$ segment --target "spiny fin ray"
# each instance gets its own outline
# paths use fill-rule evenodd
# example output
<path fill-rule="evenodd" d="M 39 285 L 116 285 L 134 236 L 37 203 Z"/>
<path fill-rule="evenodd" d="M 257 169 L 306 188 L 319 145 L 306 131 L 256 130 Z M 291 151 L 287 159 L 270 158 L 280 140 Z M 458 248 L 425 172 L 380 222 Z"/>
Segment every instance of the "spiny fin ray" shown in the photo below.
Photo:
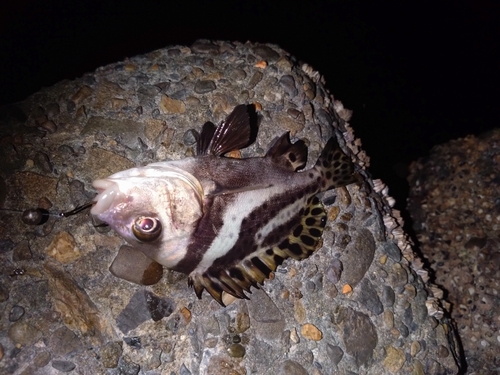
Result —
<path fill-rule="evenodd" d="M 197 155 L 211 155 L 220 156 L 228 152 L 246 147 L 251 142 L 251 113 L 252 107 L 255 112 L 255 107 L 251 105 L 246 105 L 242 104 L 235 107 L 234 109 L 221 124 L 217 128 L 213 123 L 207 122 L 203 127 L 197 145 Z"/>

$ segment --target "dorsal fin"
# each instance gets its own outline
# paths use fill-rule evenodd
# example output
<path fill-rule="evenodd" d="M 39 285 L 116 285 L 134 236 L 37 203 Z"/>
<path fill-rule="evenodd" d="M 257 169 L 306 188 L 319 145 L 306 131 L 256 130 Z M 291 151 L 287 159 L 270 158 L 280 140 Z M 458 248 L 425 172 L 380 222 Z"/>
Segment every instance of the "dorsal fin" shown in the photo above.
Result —
<path fill-rule="evenodd" d="M 198 298 L 201 298 L 202 293 L 205 288 L 213 298 L 224 307 L 223 292 L 227 293 L 237 298 L 248 299 L 244 292 L 251 293 L 250 286 L 258 288 L 283 261 L 290 257 L 299 260 L 307 258 L 318 249 L 326 222 L 326 213 L 321 203 L 317 197 L 310 197 L 304 210 L 304 214 L 299 224 L 294 227 L 289 236 L 278 245 L 271 248 L 264 248 L 250 254 L 236 264 L 228 268 L 210 268 L 201 274 L 195 273 L 190 274 L 188 278 L 188 285 L 193 287 Z"/>
<path fill-rule="evenodd" d="M 300 140 L 291 145 L 289 136 L 289 132 L 287 132 L 274 141 L 274 142 L 266 154 L 266 156 L 272 160 L 274 164 L 281 166 L 292 171 L 296 171 L 305 167 L 307 160 L 308 149 L 303 140 Z"/>
<path fill-rule="evenodd" d="M 208 149 L 211 141 L 215 132 L 216 126 L 211 122 L 206 122 L 203 126 L 198 140 L 197 141 L 197 155 L 202 155 L 207 154 Z"/>
<path fill-rule="evenodd" d="M 230 151 L 247 147 L 251 140 L 251 128 L 249 111 L 251 106 L 243 105 L 236 106 L 232 112 L 227 117 L 216 129 L 211 122 L 205 123 L 198 141 L 197 150 L 198 155 L 211 155 L 220 156 Z"/>

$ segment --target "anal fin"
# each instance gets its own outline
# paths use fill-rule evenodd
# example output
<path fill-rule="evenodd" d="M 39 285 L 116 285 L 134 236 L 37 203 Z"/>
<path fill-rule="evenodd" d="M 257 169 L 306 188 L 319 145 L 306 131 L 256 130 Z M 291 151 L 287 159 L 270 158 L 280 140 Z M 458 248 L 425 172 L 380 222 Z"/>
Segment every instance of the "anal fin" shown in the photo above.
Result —
<path fill-rule="evenodd" d="M 241 299 L 248 299 L 244 292 L 251 293 L 250 287 L 259 288 L 270 275 L 286 259 L 290 257 L 299 260 L 305 259 L 311 255 L 318 249 L 326 222 L 326 211 L 317 197 L 311 197 L 299 224 L 295 226 L 288 237 L 279 244 L 271 248 L 261 249 L 249 255 L 236 264 L 226 269 L 212 267 L 202 273 L 192 272 L 188 279 L 189 286 L 194 287 L 197 297 L 201 298 L 202 290 L 206 289 L 211 296 L 224 307 L 223 296 L 224 292 Z"/>

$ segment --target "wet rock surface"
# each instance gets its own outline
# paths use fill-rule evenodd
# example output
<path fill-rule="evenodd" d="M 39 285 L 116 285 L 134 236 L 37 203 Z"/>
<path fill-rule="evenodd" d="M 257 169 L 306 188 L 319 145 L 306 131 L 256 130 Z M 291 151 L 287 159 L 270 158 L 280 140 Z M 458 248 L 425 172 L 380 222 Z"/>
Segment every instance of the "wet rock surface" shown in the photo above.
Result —
<path fill-rule="evenodd" d="M 411 165 L 409 210 L 414 220 L 414 226 L 422 252 L 429 262 L 435 275 L 435 283 L 446 292 L 452 316 L 456 323 L 468 365 L 467 374 L 492 374 L 500 372 L 500 362 L 498 354 L 500 350 L 500 276 L 499 268 L 500 254 L 500 133 L 498 129 L 478 137 L 470 136 L 435 147 L 428 159 L 415 162 Z"/>
<path fill-rule="evenodd" d="M 76 80 L 61 82 L 1 111 L 0 138 L 0 202 L 7 210 L 43 207 L 53 213 L 68 210 L 95 195 L 90 182 L 132 166 L 193 155 L 195 134 L 207 120 L 218 124 L 239 103 L 255 103 L 261 121 L 255 144 L 241 152 L 243 157 L 265 155 L 270 140 L 288 130 L 293 137 L 305 139 L 309 146 L 309 167 L 314 163 L 327 139 L 334 134 L 359 167 L 360 183 L 323 194 L 329 218 L 321 247 L 307 261 L 286 260 L 260 290 L 254 289 L 249 300 L 237 300 L 224 309 L 205 293 L 201 301 L 187 285 L 187 276 L 164 269 L 160 282 L 147 287 L 114 277 L 109 269 L 124 242 L 112 232 L 94 226 L 88 212 L 62 219 L 51 215 L 44 225 L 27 226 L 18 212 L 0 211 L 0 281 L 0 372 L 18 374 L 76 373 L 81 374 L 388 374 L 458 374 L 451 327 L 440 309 L 440 300 L 424 285 L 427 274 L 410 247 L 383 182 L 371 179 L 365 169 L 369 161 L 349 125 L 350 112 L 327 91 L 321 75 L 275 45 L 198 41 L 191 47 L 173 46 L 103 67 Z"/>

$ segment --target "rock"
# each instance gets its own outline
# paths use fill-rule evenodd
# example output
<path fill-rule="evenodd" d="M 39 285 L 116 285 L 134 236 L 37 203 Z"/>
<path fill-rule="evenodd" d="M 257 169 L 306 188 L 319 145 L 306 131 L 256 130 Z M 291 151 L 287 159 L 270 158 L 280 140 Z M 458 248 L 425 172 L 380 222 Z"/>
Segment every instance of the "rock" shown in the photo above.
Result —
<path fill-rule="evenodd" d="M 228 354 L 232 357 L 239 358 L 243 357 L 245 354 L 245 348 L 240 344 L 233 344 L 229 346 L 227 350 Z"/>
<path fill-rule="evenodd" d="M 211 80 L 200 80 L 195 84 L 194 91 L 198 94 L 205 94 L 215 90 L 217 88 L 215 82 Z"/>
<path fill-rule="evenodd" d="M 348 284 L 352 287 L 355 287 L 363 278 L 374 259 L 375 248 L 375 244 L 373 236 L 367 229 L 361 229 L 358 236 L 355 241 L 350 244 L 342 255 L 341 260 L 343 265 L 343 269 L 341 281 L 346 284 Z"/>
<path fill-rule="evenodd" d="M 468 136 L 434 147 L 428 157 L 414 162 L 410 165 L 408 180 L 410 187 L 408 207 L 420 248 L 435 276 L 432 282 L 440 286 L 429 289 L 431 297 L 439 297 L 444 291 L 450 304 L 451 317 L 455 320 L 467 362 L 467 373 L 493 373 L 498 370 L 498 335 L 491 332 L 498 332 L 498 321 L 500 317 L 500 300 L 496 297 L 499 293 L 500 277 L 497 266 L 500 260 L 499 244 L 500 214 L 500 182 L 497 175 L 500 165 L 500 130 L 496 129 L 479 136 Z M 450 347 L 445 346 L 436 349 L 438 363 L 448 360 Z M 420 313 L 414 313 L 417 319 L 421 319 Z M 452 342 L 458 338 L 451 335 Z"/>
<path fill-rule="evenodd" d="M 343 308 L 340 312 L 338 320 L 343 329 L 343 338 L 346 353 L 354 357 L 359 365 L 363 365 L 369 362 L 372 358 L 374 350 L 378 342 L 378 336 L 375 327 L 368 316 L 360 312 L 358 312 L 350 308 Z"/>
<path fill-rule="evenodd" d="M 92 338 L 94 342 L 100 342 L 108 334 L 107 323 L 95 305 L 90 299 L 85 291 L 65 272 L 46 262 L 44 269 L 50 274 L 49 285 L 50 294 L 54 302 L 54 307 L 61 315 L 62 320 L 70 329 L 78 331 L 82 335 L 88 335 Z"/>
<path fill-rule="evenodd" d="M 82 343 L 78 338 L 71 330 L 64 326 L 58 329 L 51 335 L 50 340 L 50 345 L 58 355 L 64 356 L 78 350 L 81 347 Z"/>
<path fill-rule="evenodd" d="M 17 306 L 13 306 L 9 313 L 9 321 L 13 322 L 17 321 L 24 315 L 25 311 L 25 310 L 22 306 L 18 306 L 16 305 Z"/>
<path fill-rule="evenodd" d="M 173 99 L 165 95 L 163 95 L 160 104 L 160 108 L 163 112 L 168 113 L 184 113 L 186 109 L 186 107 L 184 103 L 180 100 Z"/>
<path fill-rule="evenodd" d="M 59 360 L 56 360 L 52 361 L 52 367 L 59 371 L 64 372 L 70 372 L 76 368 L 76 364 L 70 361 Z"/>
<path fill-rule="evenodd" d="M 142 323 L 150 319 L 157 321 L 163 318 L 171 315 L 175 307 L 175 304 L 171 299 L 161 298 L 150 292 L 145 290 L 136 292 L 130 300 L 128 304 L 119 314 L 116 319 L 116 323 L 119 329 L 125 334 L 134 329 Z"/>
<path fill-rule="evenodd" d="M 23 321 L 14 322 L 10 327 L 8 331 L 8 335 L 10 339 L 16 344 L 24 346 L 29 345 L 37 341 L 42 336 L 42 332 L 41 332 L 35 327 L 27 322 Z"/>
<path fill-rule="evenodd" d="M 49 363 L 51 359 L 51 355 L 49 352 L 45 351 L 38 352 L 34 359 L 34 365 L 39 368 L 44 367 Z"/>
<path fill-rule="evenodd" d="M 287 360 L 282 363 L 278 369 L 278 374 L 297 375 L 308 375 L 308 373 L 304 367 L 303 367 L 298 363 L 294 361 L 290 360 Z"/>
<path fill-rule="evenodd" d="M 71 263 L 78 259 L 81 255 L 80 251 L 72 235 L 67 232 L 59 232 L 54 239 L 46 249 L 45 251 L 47 254 L 63 264 Z"/>
<path fill-rule="evenodd" d="M 241 333 L 247 331 L 250 326 L 250 318 L 248 314 L 244 312 L 240 312 L 237 314 L 236 321 L 236 332 Z"/>
<path fill-rule="evenodd" d="M 328 355 L 334 364 L 336 365 L 340 362 L 342 358 L 344 353 L 342 349 L 338 346 L 329 344 L 327 344 L 326 350 Z"/>
<path fill-rule="evenodd" d="M 102 363 L 103 363 L 104 367 L 109 368 L 116 368 L 118 365 L 118 361 L 122 354 L 122 342 L 110 342 L 104 346 L 101 350 L 100 354 Z"/>
<path fill-rule="evenodd" d="M 8 116 L 0 116 L 0 168 L 5 172 L 0 179 L 0 207 L 43 208 L 52 212 L 65 211 L 94 197 L 92 181 L 132 167 L 157 161 L 181 159 L 195 154 L 195 141 L 205 121 L 219 124 L 236 105 L 254 103 L 260 123 L 253 144 L 230 155 L 244 158 L 265 155 L 271 141 L 288 130 L 308 144 L 308 168 L 314 164 L 329 137 L 335 136 L 344 152 L 358 165 L 359 182 L 323 195 L 328 215 L 320 247 L 306 260 L 286 259 L 259 289 L 252 287 L 245 300 L 236 299 L 224 309 L 205 292 L 200 301 L 187 283 L 187 275 L 161 268 L 138 253 L 122 251 L 125 242 L 112 231 L 94 222 L 87 211 L 60 219 L 50 215 L 45 223 L 26 225 L 17 213 L 0 212 L 0 264 L 5 265 L 0 277 L 0 299 L 4 313 L 0 336 L 16 338 L 1 341 L 5 353 L 0 363 L 7 373 L 47 373 L 67 371 L 91 373 L 214 375 L 364 373 L 387 374 L 387 348 L 393 347 L 405 354 L 404 373 L 458 373 L 460 356 L 453 338 L 453 326 L 440 308 L 443 302 L 437 290 L 426 285 L 426 274 L 401 227 L 402 223 L 381 183 L 371 179 L 365 168 L 369 161 L 349 125 L 350 111 L 330 95 L 319 73 L 275 45 L 203 40 L 191 46 L 171 46 L 104 67 L 75 80 L 68 80 L 43 90 L 6 110 Z M 462 242 L 469 252 L 483 252 L 495 243 L 486 233 L 474 233 Z M 11 132 L 12 126 L 28 136 L 29 144 Z M 477 309 L 495 306 L 487 298 Z"/>
<path fill-rule="evenodd" d="M 272 340 L 280 337 L 285 327 L 285 322 L 281 313 L 274 303 L 264 291 L 256 290 L 252 295 L 252 299 L 246 302 L 250 317 L 250 325 L 256 327 L 257 332 L 257 336 L 265 339 Z"/>
<path fill-rule="evenodd" d="M 135 375 L 139 374 L 140 368 L 141 367 L 137 364 L 124 357 L 121 357 L 119 361 L 118 368 L 119 373 L 125 375 Z"/>
<path fill-rule="evenodd" d="M 384 360 L 384 365 L 388 371 L 392 373 L 396 373 L 401 369 L 405 362 L 405 356 L 403 352 L 399 349 L 398 349 L 391 346 L 386 349 L 387 354 Z"/>
<path fill-rule="evenodd" d="M 157 283 L 163 275 L 163 266 L 149 258 L 143 253 L 129 246 L 121 246 L 109 269 L 112 274 L 128 281 L 141 285 L 152 285 Z"/>
<path fill-rule="evenodd" d="M 358 296 L 357 298 L 362 305 L 367 309 L 371 311 L 373 314 L 378 315 L 383 312 L 383 306 L 379 298 L 373 285 L 369 280 L 363 279 L 361 283 L 360 283 Z"/>
<path fill-rule="evenodd" d="M 312 324 L 308 323 L 307 323 L 302 326 L 301 331 L 302 336 L 307 339 L 311 340 L 318 341 L 322 339 L 322 333 L 317 327 Z"/>

